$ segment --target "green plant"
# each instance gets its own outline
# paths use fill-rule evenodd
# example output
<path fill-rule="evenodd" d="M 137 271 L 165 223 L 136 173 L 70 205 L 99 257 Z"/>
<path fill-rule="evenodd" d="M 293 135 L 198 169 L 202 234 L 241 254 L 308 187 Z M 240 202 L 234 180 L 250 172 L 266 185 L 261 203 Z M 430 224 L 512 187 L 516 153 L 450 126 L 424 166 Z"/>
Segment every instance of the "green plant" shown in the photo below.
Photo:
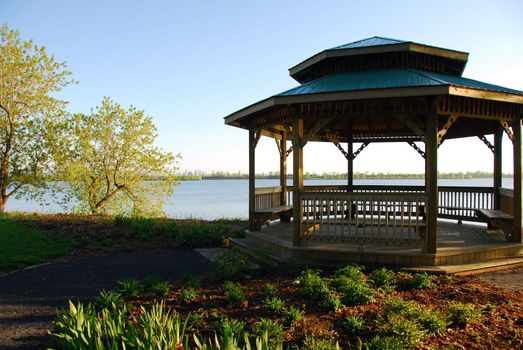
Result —
<path fill-rule="evenodd" d="M 420 308 L 417 315 L 416 320 L 423 330 L 430 336 L 432 336 L 445 331 L 449 323 L 445 315 L 438 311 L 425 308 Z"/>
<path fill-rule="evenodd" d="M 426 335 L 426 332 L 419 328 L 418 323 L 400 314 L 396 314 L 388 317 L 381 325 L 379 335 L 386 337 L 390 337 L 397 338 L 402 343 L 404 348 L 413 348 L 417 346 Z"/>
<path fill-rule="evenodd" d="M 264 286 L 264 294 L 266 298 L 276 296 L 278 289 L 277 285 L 276 285 L 272 283 L 266 283 Z"/>
<path fill-rule="evenodd" d="M 192 288 L 197 288 L 201 285 L 201 281 L 191 273 L 187 271 L 182 274 L 182 280 L 185 285 L 186 286 Z"/>
<path fill-rule="evenodd" d="M 369 340 L 366 344 L 366 348 L 370 350 L 403 350 L 406 348 L 400 338 L 393 336 L 383 336 L 377 335 Z"/>
<path fill-rule="evenodd" d="M 303 343 L 302 350 L 339 350 L 340 348 L 338 342 L 334 340 L 330 339 L 319 338 L 312 335 L 307 335 Z"/>
<path fill-rule="evenodd" d="M 333 276 L 336 277 L 345 277 L 351 279 L 355 281 L 359 281 L 363 280 L 365 275 L 362 271 L 364 268 L 363 266 L 352 264 L 350 264 L 346 266 L 335 271 L 335 272 Z"/>
<path fill-rule="evenodd" d="M 138 294 L 142 291 L 142 287 L 141 283 L 137 280 L 131 279 L 127 279 L 129 280 L 121 280 L 116 283 L 118 284 L 117 291 L 125 298 L 130 298 L 138 296 Z"/>
<path fill-rule="evenodd" d="M 319 271 L 315 270 L 307 269 L 298 279 L 301 286 L 301 294 L 314 300 L 320 300 L 329 293 L 329 289 L 328 284 L 319 276 Z"/>
<path fill-rule="evenodd" d="M 388 269 L 384 268 L 381 268 L 374 270 L 370 273 L 369 278 L 370 282 L 377 287 L 385 291 L 389 291 L 393 289 L 396 282 L 396 278 L 394 272 Z"/>
<path fill-rule="evenodd" d="M 148 310 L 142 307 L 140 309 L 141 313 L 136 321 L 136 341 L 133 342 L 134 347 L 128 348 L 147 349 L 176 349 L 183 348 L 188 349 L 188 346 L 185 334 L 187 328 L 188 318 L 183 324 L 176 312 L 164 306 L 163 302 L 154 305 Z M 133 336 L 131 333 L 131 340 Z"/>
<path fill-rule="evenodd" d="M 215 260 L 212 266 L 213 271 L 215 277 L 219 280 L 228 280 L 233 281 L 242 280 L 245 275 L 245 271 L 248 265 L 248 260 L 246 256 L 238 251 L 234 249 L 228 249 L 223 251 L 221 255 Z"/>
<path fill-rule="evenodd" d="M 196 299 L 197 295 L 197 294 L 194 288 L 187 287 L 185 288 L 181 288 L 179 291 L 180 297 L 183 302 L 187 304 L 191 302 Z"/>
<path fill-rule="evenodd" d="M 278 297 L 274 296 L 275 297 L 266 298 L 264 301 L 264 306 L 270 311 L 275 312 L 279 314 L 283 314 L 283 313 L 286 309 L 286 305 L 285 300 L 282 299 Z"/>
<path fill-rule="evenodd" d="M 147 275 L 142 281 L 142 285 L 144 290 L 149 291 L 151 291 L 153 286 L 161 282 L 161 280 L 158 276 L 152 275 Z"/>
<path fill-rule="evenodd" d="M 425 307 L 423 307 L 414 301 L 406 301 L 400 298 L 390 298 L 382 302 L 386 313 L 384 313 L 387 319 L 391 319 L 400 316 L 416 323 L 422 331 L 426 332 L 430 336 L 431 336 L 444 331 L 449 323 L 446 317 L 441 312 Z"/>
<path fill-rule="evenodd" d="M 99 294 L 96 298 L 95 301 L 95 305 L 99 308 L 109 308 L 113 307 L 118 306 L 123 303 L 123 299 L 121 294 L 115 291 L 102 289 Z"/>
<path fill-rule="evenodd" d="M 172 288 L 172 286 L 170 282 L 166 281 L 159 281 L 152 285 L 151 288 L 152 291 L 156 296 L 163 297 L 167 295 L 171 292 Z"/>
<path fill-rule="evenodd" d="M 187 327 L 187 329 L 196 329 L 197 327 L 201 327 L 204 323 L 204 322 L 208 315 L 208 312 L 202 308 L 199 308 L 199 309 L 189 314 L 186 319 Z"/>
<path fill-rule="evenodd" d="M 429 275 L 425 272 L 420 272 L 422 273 L 415 273 L 412 277 L 408 282 L 408 286 L 413 289 L 429 289 L 433 287 L 433 281 L 434 281 L 436 277 L 434 276 Z"/>
<path fill-rule="evenodd" d="M 353 315 L 349 316 L 346 316 L 343 321 L 343 327 L 346 329 L 349 334 L 355 335 L 361 332 L 365 326 L 365 321 L 363 317 L 358 315 Z"/>
<path fill-rule="evenodd" d="M 240 335 L 244 332 L 245 324 L 244 322 L 234 319 L 226 319 L 223 324 L 222 327 L 221 331 L 223 335 L 227 334 L 231 337 Z"/>
<path fill-rule="evenodd" d="M 293 305 L 290 305 L 284 313 L 283 320 L 283 321 L 286 325 L 290 325 L 294 322 L 300 321 L 303 317 L 303 312 L 297 307 Z"/>
<path fill-rule="evenodd" d="M 239 306 L 245 303 L 246 302 L 246 298 L 240 284 L 231 281 L 227 281 L 222 284 L 222 289 L 224 292 L 229 301 L 229 304 L 233 306 Z"/>
<path fill-rule="evenodd" d="M 336 290 L 343 294 L 341 301 L 348 305 L 356 306 L 357 305 L 363 305 L 371 303 L 374 299 L 375 292 L 364 280 L 359 280 L 345 279 L 345 283 L 338 286 Z"/>
<path fill-rule="evenodd" d="M 481 316 L 481 311 L 472 304 L 466 304 L 454 302 L 450 302 L 447 308 L 447 311 L 450 322 L 454 325 L 459 326 L 464 326 L 470 323 L 478 320 Z"/>
<path fill-rule="evenodd" d="M 341 301 L 340 297 L 337 292 L 332 291 L 328 291 L 330 292 L 326 293 L 323 299 L 320 303 L 320 306 L 324 308 L 329 310 L 336 311 L 343 306 L 342 299 Z"/>
<path fill-rule="evenodd" d="M 256 322 L 253 327 L 254 334 L 258 337 L 263 337 L 264 335 L 268 335 L 269 343 L 271 348 L 276 344 L 282 342 L 284 334 L 283 326 L 279 323 L 270 319 L 262 318 L 261 317 L 260 321 Z"/>

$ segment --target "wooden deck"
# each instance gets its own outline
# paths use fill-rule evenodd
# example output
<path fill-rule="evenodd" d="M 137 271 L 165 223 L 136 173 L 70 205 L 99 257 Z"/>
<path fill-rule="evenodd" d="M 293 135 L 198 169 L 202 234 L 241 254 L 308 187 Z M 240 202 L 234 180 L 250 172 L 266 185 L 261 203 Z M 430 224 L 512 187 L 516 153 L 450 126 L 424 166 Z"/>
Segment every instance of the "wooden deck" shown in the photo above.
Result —
<path fill-rule="evenodd" d="M 435 266 L 472 263 L 492 259 L 513 257 L 523 254 L 523 244 L 510 243 L 506 241 L 504 233 L 500 230 L 489 230 L 486 224 L 465 222 L 461 224 L 448 220 L 438 220 L 437 254 L 430 254 L 423 252 L 422 245 L 415 240 L 409 245 L 407 240 L 401 240 L 408 243 L 402 246 L 389 244 L 379 237 L 384 233 L 382 227 L 373 242 L 368 236 L 364 241 L 351 240 L 327 241 L 308 239 L 299 247 L 293 247 L 292 240 L 293 227 L 292 223 L 273 222 L 270 226 L 265 226 L 261 231 L 247 232 L 244 244 L 250 244 L 254 247 L 261 247 L 283 257 L 311 260 L 324 264 L 337 264 L 345 262 L 355 262 L 371 264 L 382 264 L 412 266 Z M 323 229 L 328 230 L 325 224 Z"/>

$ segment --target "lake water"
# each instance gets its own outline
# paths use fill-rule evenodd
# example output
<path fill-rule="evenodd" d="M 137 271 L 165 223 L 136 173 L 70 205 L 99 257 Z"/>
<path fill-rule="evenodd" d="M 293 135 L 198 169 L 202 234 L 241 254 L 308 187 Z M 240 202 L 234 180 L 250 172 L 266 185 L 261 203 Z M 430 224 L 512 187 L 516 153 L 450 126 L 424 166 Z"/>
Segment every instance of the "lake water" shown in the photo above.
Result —
<path fill-rule="evenodd" d="M 232 218 L 248 218 L 248 180 L 203 180 L 201 181 L 184 181 L 175 187 L 175 192 L 170 203 L 165 206 L 165 213 L 172 218 L 196 218 L 213 219 L 225 217 Z M 49 213 L 67 212 L 49 197 L 47 206 L 37 202 L 25 199 L 16 199 L 12 198 L 8 202 L 6 207 L 7 211 L 15 211 Z M 355 185 L 423 185 L 424 181 L 420 179 L 389 179 L 369 180 L 354 180 Z M 492 186 L 492 179 L 485 178 L 477 179 L 442 179 L 438 181 L 439 185 L 444 186 Z M 304 185 L 346 185 L 346 180 L 305 180 Z M 272 179 L 256 180 L 256 187 L 279 186 L 279 180 Z M 507 188 L 513 188 L 512 178 L 503 178 L 503 186 Z"/>

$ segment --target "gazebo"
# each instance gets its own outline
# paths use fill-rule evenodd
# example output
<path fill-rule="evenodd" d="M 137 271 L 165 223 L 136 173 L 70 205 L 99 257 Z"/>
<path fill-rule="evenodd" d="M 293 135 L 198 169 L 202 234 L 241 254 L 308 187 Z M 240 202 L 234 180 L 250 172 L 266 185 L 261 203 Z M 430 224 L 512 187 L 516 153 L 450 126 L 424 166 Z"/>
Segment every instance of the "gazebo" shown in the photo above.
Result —
<path fill-rule="evenodd" d="M 290 75 L 301 85 L 251 105 L 225 117 L 225 124 L 249 130 L 249 230 L 246 238 L 252 245 L 264 247 L 286 256 L 333 262 L 348 261 L 386 263 L 405 265 L 431 265 L 454 264 L 522 254 L 521 131 L 523 111 L 523 92 L 461 77 L 468 59 L 468 53 L 411 42 L 378 37 L 374 37 L 324 50 L 289 69 Z M 425 186 L 369 186 L 355 185 L 353 179 L 353 161 L 368 144 L 376 142 L 401 142 L 409 144 L 425 160 Z M 438 147 L 446 140 L 478 136 L 493 154 L 493 183 L 491 187 L 438 187 Z M 335 145 L 347 160 L 347 184 L 335 186 L 303 186 L 303 153 L 309 142 L 329 142 Z M 280 186 L 268 188 L 255 188 L 255 149 L 261 136 L 275 138 L 279 152 L 280 168 Z M 513 146 L 514 189 L 502 188 L 502 138 L 506 134 Z M 287 157 L 293 153 L 293 186 L 287 186 Z M 471 225 L 466 222 L 485 222 L 488 226 Z"/>

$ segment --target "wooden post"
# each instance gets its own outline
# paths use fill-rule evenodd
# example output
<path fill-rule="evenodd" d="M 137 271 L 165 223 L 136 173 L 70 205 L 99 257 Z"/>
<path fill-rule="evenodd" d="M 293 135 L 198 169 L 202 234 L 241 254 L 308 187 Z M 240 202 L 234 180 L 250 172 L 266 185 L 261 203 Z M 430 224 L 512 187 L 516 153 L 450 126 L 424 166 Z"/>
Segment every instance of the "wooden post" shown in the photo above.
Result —
<path fill-rule="evenodd" d="M 514 202 L 513 206 L 514 210 L 513 214 L 514 218 L 514 226 L 513 241 L 516 243 L 522 243 L 522 169 L 522 141 L 521 120 L 517 117 L 512 126 L 514 139 L 513 144 L 513 156 L 514 160 L 513 165 L 514 196 L 513 198 Z"/>
<path fill-rule="evenodd" d="M 257 230 L 255 219 L 255 130 L 249 130 L 249 230 L 252 231 Z"/>
<path fill-rule="evenodd" d="M 347 179 L 348 179 L 347 183 L 348 187 L 347 192 L 352 192 L 353 190 L 353 176 L 354 172 L 353 163 L 353 138 L 351 134 L 348 138 L 348 148 L 347 152 L 348 156 L 347 163 Z"/>
<path fill-rule="evenodd" d="M 494 133 L 494 171 L 493 176 L 494 198 L 494 209 L 499 210 L 500 208 L 500 201 L 499 190 L 502 186 L 502 144 L 503 130 L 500 126 Z"/>
<path fill-rule="evenodd" d="M 436 253 L 437 249 L 437 225 L 438 203 L 437 166 L 437 143 L 438 123 L 436 111 L 432 108 L 426 115 L 426 126 L 425 149 L 426 154 L 425 163 L 425 183 L 427 199 L 426 208 L 426 253 Z"/>
<path fill-rule="evenodd" d="M 287 135 L 285 131 L 281 132 L 280 149 L 280 184 L 282 192 L 280 196 L 280 205 L 285 206 L 287 205 L 287 184 L 286 180 L 287 176 L 287 146 L 286 148 Z"/>
<path fill-rule="evenodd" d="M 293 121 L 293 131 L 292 129 L 293 139 L 292 143 L 293 145 L 293 246 L 301 246 L 301 238 L 303 230 L 301 194 L 303 191 L 303 149 L 301 145 L 301 141 L 304 134 L 303 121 L 304 120 L 296 116 Z"/>

